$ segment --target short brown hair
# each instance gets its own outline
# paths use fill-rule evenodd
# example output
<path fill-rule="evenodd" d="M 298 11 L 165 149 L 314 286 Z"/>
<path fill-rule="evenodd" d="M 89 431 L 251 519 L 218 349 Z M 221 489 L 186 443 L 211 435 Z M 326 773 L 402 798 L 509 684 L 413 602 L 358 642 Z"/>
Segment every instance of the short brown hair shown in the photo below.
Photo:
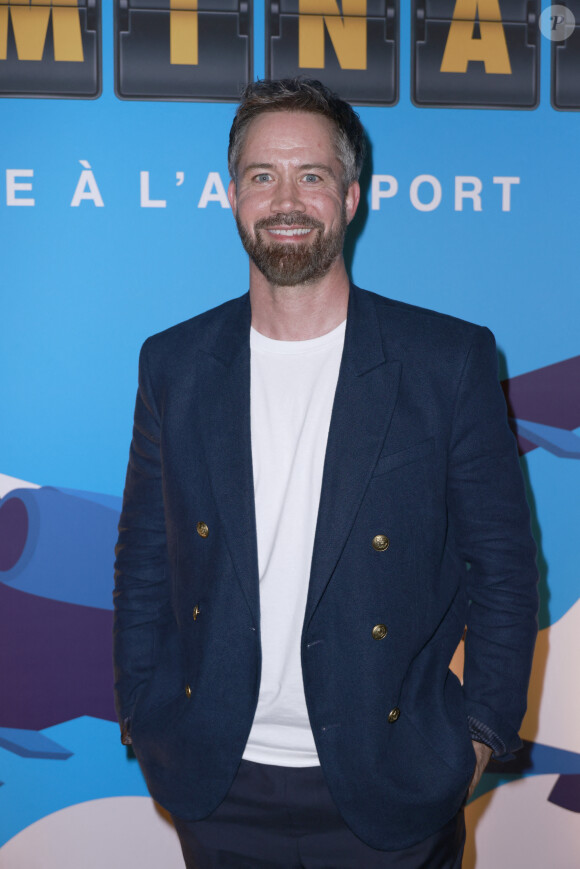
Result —
<path fill-rule="evenodd" d="M 261 80 L 251 83 L 245 88 L 230 131 L 228 154 L 228 166 L 231 178 L 236 181 L 237 168 L 248 127 L 253 119 L 262 113 L 280 111 L 303 111 L 321 115 L 331 120 L 336 132 L 335 140 L 338 158 L 343 166 L 345 187 L 349 185 L 359 177 L 364 160 L 366 149 L 364 130 L 357 114 L 348 103 L 339 97 L 318 80 L 298 77 L 292 79 L 270 80 Z"/>

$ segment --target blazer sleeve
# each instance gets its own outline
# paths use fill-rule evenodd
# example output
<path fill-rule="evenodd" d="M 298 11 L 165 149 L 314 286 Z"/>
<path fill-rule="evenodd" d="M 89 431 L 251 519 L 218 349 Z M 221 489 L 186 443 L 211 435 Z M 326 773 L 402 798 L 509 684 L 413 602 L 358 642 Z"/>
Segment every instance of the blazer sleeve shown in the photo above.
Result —
<path fill-rule="evenodd" d="M 133 432 L 116 550 L 115 573 L 113 645 L 116 708 L 121 725 L 123 742 L 130 742 L 130 720 L 138 694 L 150 677 L 155 666 L 156 632 L 172 615 L 167 577 L 168 565 L 165 520 L 163 501 L 160 440 L 160 414 L 154 398 L 149 371 L 149 340 L 142 347 L 139 363 L 139 383 L 136 401 Z"/>
<path fill-rule="evenodd" d="M 450 527 L 460 557 L 468 563 L 466 579 L 469 604 L 465 650 L 464 689 L 468 719 L 473 733 L 486 735 L 497 756 L 507 755 L 521 746 L 518 731 L 526 709 L 527 690 L 537 629 L 538 596 L 537 591 L 536 548 L 531 534 L 529 514 L 515 440 L 508 424 L 505 402 L 497 376 L 497 357 L 493 335 L 486 329 L 478 329 L 467 355 L 457 391 L 449 455 L 447 492 Z"/>

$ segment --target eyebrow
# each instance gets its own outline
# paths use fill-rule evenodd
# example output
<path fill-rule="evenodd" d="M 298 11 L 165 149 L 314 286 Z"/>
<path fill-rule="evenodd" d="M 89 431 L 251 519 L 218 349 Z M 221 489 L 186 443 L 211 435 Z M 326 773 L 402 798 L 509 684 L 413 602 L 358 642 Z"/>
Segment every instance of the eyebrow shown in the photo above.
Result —
<path fill-rule="evenodd" d="M 322 170 L 328 173 L 331 177 L 335 177 L 335 173 L 329 165 L 320 163 L 314 163 L 310 164 L 304 164 L 299 168 L 303 171 L 318 170 Z"/>
<path fill-rule="evenodd" d="M 327 173 L 334 178 L 335 174 L 331 167 L 329 165 L 320 163 L 309 163 L 307 164 L 303 164 L 298 167 L 298 171 L 308 172 L 312 170 L 321 170 Z M 254 170 L 270 170 L 275 168 L 274 164 L 255 162 L 257 163 L 252 163 L 245 167 L 243 175 L 245 175 Z"/>
<path fill-rule="evenodd" d="M 274 169 L 273 164 L 267 163 L 250 163 L 244 170 L 244 175 L 251 171 L 258 169 Z"/>

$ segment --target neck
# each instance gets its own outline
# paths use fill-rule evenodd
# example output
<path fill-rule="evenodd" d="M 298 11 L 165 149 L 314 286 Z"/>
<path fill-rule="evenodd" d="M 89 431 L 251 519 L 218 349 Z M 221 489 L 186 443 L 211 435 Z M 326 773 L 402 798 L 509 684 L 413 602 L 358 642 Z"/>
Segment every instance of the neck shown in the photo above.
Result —
<path fill-rule="evenodd" d="M 330 332 L 346 319 L 349 293 L 349 281 L 343 259 L 339 258 L 324 277 L 311 284 L 290 287 L 272 286 L 250 261 L 250 297 L 253 328 L 267 337 L 277 340 L 295 341 L 312 339 Z"/>

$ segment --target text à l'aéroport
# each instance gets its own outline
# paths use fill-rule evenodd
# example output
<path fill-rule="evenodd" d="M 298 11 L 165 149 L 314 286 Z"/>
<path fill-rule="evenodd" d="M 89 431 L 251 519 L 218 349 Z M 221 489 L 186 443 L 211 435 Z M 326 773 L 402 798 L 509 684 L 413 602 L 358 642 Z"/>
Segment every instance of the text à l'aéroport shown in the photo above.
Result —
<path fill-rule="evenodd" d="M 507 212 L 512 211 L 513 188 L 520 184 L 520 176 L 495 175 L 490 178 L 481 178 L 475 175 L 456 175 L 451 183 L 444 183 L 432 174 L 419 174 L 404 183 L 391 174 L 372 174 L 370 188 L 370 207 L 372 211 L 386 210 L 388 202 L 405 203 L 420 212 L 433 212 L 444 202 L 452 203 L 455 211 L 481 211 L 485 208 Z M 170 208 L 175 196 L 174 188 L 187 188 L 185 171 L 175 172 L 175 183 L 171 189 L 164 189 L 157 181 L 157 188 L 149 170 L 139 171 L 139 178 L 135 185 L 135 202 L 140 208 L 157 209 Z M 99 184 L 96 174 L 87 160 L 80 160 L 82 168 L 76 183 L 71 185 L 70 200 L 64 199 L 71 207 L 90 206 L 101 208 L 106 205 L 107 192 L 105 186 Z M 5 169 L 7 206 L 34 207 L 38 201 L 34 191 L 34 168 L 14 169 Z M 204 209 L 212 204 L 225 209 L 229 208 L 225 184 L 219 172 L 210 170 L 202 187 L 194 192 L 197 208 Z"/>

